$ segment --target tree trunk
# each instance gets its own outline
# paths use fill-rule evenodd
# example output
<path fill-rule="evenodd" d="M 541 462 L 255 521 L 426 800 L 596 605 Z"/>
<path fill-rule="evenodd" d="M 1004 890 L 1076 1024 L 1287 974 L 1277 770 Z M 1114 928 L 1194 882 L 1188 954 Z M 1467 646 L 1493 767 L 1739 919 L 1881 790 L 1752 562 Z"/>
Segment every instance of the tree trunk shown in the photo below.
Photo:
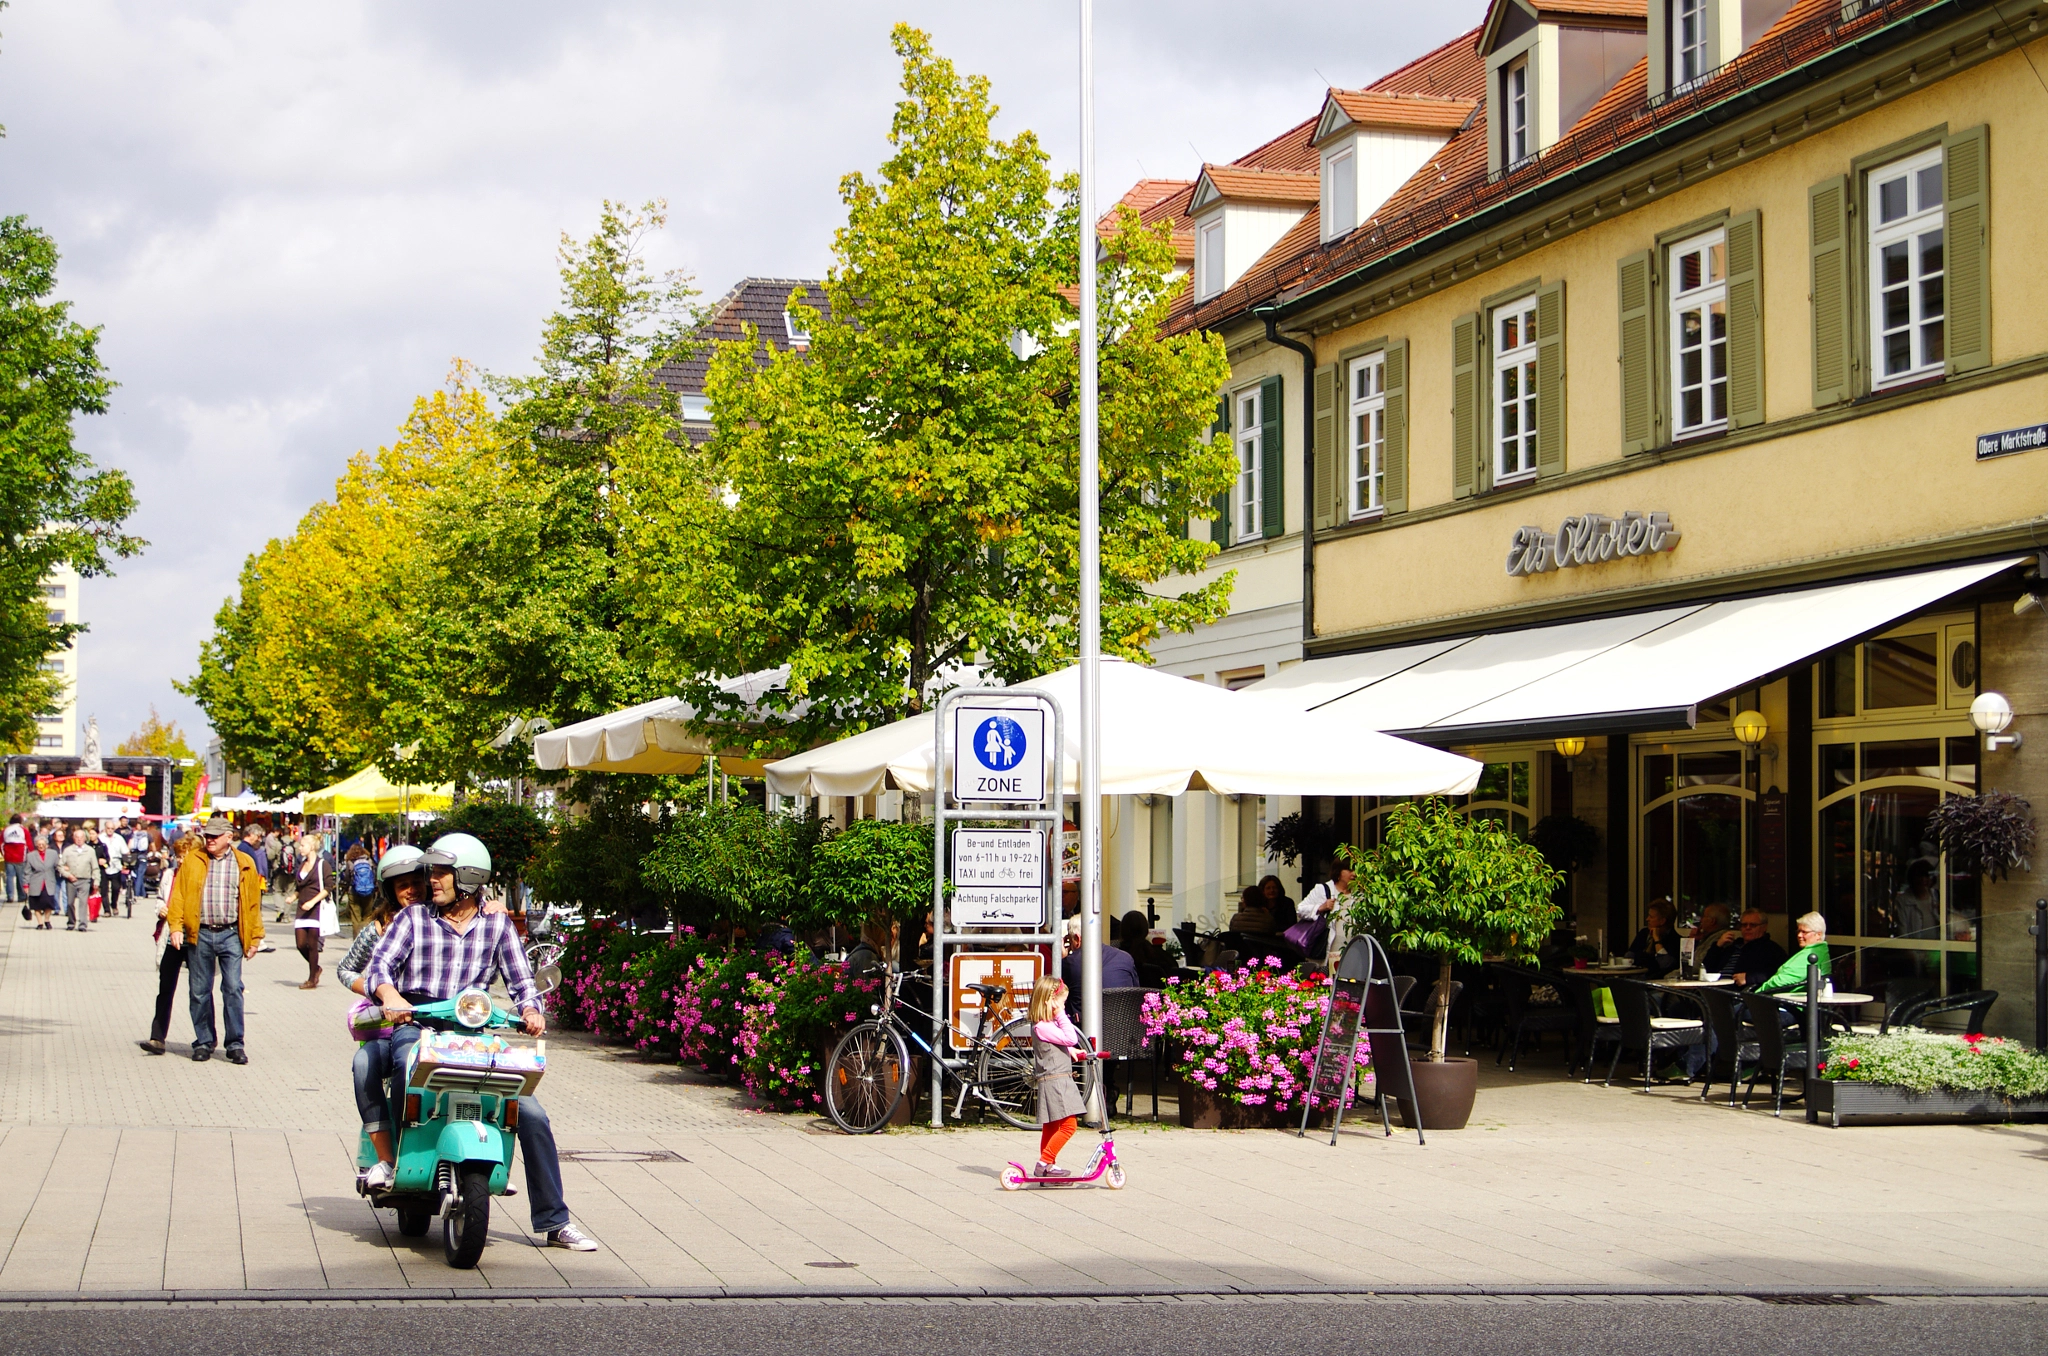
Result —
<path fill-rule="evenodd" d="M 1431 1042 L 1428 1058 L 1430 1062 L 1443 1062 L 1447 1056 L 1448 1026 L 1450 1007 L 1450 988 L 1452 965 L 1448 959 L 1440 960 L 1439 979 L 1434 993 Z"/>

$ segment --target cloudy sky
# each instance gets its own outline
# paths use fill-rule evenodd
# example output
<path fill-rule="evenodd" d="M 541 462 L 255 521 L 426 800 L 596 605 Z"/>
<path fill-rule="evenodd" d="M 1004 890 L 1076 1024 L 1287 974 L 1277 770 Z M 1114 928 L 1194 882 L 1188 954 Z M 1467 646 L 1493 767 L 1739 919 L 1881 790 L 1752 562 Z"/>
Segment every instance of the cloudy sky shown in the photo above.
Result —
<path fill-rule="evenodd" d="M 110 415 L 83 423 L 83 446 L 136 478 L 148 553 L 85 589 L 80 718 L 95 712 L 110 746 L 155 706 L 196 733 L 204 719 L 169 683 L 186 675 L 244 559 L 326 494 L 350 453 L 386 442 L 414 396 L 437 386 L 457 356 L 499 373 L 521 370 L 554 299 L 557 234 L 589 232 L 599 200 L 667 199 L 671 216 L 655 261 L 689 270 L 712 297 L 744 275 L 815 276 L 828 264 L 840 175 L 879 163 L 899 73 L 886 38 L 896 19 L 922 26 L 962 69 L 991 76 L 1005 132 L 1035 128 L 1060 170 L 1076 161 L 1075 0 L 723 3 L 491 0 L 300 4 L 195 0 L 13 0 L 0 18 L 0 214 L 24 213 L 63 250 L 60 290 L 82 322 L 104 326 L 103 355 L 119 385 Z M 1138 176 L 1189 177 L 1202 160 L 1229 160 L 1315 111 L 1325 85 L 1358 86 L 1478 22 L 1484 0 L 1375 0 L 1324 8 L 1185 0 L 1175 3 L 1097 2 L 1098 198 L 1106 203 Z"/>

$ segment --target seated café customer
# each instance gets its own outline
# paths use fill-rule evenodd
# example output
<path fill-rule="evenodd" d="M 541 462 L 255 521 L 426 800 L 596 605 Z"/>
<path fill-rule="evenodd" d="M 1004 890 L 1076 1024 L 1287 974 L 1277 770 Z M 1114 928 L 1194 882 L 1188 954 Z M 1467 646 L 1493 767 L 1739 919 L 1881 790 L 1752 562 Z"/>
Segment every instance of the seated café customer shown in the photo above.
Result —
<path fill-rule="evenodd" d="M 1271 917 L 1273 932 L 1280 932 L 1297 921 L 1295 902 L 1286 894 L 1279 878 L 1270 874 L 1263 877 L 1258 884 L 1261 900 Z"/>
<path fill-rule="evenodd" d="M 1083 960 L 1079 920 L 1069 920 L 1064 942 L 1066 953 L 1061 962 L 1061 977 L 1068 989 L 1067 1006 L 1070 1013 L 1079 1014 Z M 1105 942 L 1101 945 L 1102 965 L 1102 986 L 1104 990 L 1143 987 L 1134 959 L 1124 951 Z"/>
<path fill-rule="evenodd" d="M 1638 932 L 1628 951 L 1629 957 L 1634 965 L 1649 971 L 1651 979 L 1659 979 L 1677 970 L 1680 960 L 1679 938 L 1672 924 L 1672 910 L 1667 900 L 1660 899 L 1650 902 L 1645 911 L 1646 926 Z"/>
<path fill-rule="evenodd" d="M 1123 915 L 1119 927 L 1118 948 L 1131 957 L 1144 984 L 1149 987 L 1157 986 L 1165 974 L 1172 972 L 1173 966 L 1160 945 L 1151 939 L 1147 916 L 1142 911 L 1132 910 Z"/>
<path fill-rule="evenodd" d="M 1240 905 L 1228 922 L 1226 931 L 1259 936 L 1271 935 L 1275 930 L 1274 916 L 1260 887 L 1247 887 L 1242 893 Z"/>
<path fill-rule="evenodd" d="M 1801 992 L 1805 988 L 1809 955 L 1818 957 L 1820 975 L 1825 979 L 1831 974 L 1831 957 L 1826 941 L 1826 919 L 1816 911 L 1799 916 L 1795 924 L 1798 948 L 1776 971 L 1753 986 L 1756 992 L 1768 994 Z"/>
<path fill-rule="evenodd" d="M 1743 912 L 1737 929 L 1727 931 L 1711 941 L 1702 957 L 1702 969 L 1733 979 L 1738 986 L 1750 984 L 1775 973 L 1785 960 L 1785 949 L 1768 935 L 1765 914 L 1753 908 Z"/>

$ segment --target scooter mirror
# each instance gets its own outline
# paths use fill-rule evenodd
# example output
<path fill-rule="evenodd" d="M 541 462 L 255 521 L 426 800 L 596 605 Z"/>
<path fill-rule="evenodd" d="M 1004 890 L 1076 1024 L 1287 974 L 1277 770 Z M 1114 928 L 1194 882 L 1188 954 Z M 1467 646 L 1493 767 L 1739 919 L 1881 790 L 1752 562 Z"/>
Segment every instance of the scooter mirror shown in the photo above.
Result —
<path fill-rule="evenodd" d="M 536 972 L 536 981 L 540 994 L 544 997 L 558 990 L 562 983 L 562 974 L 558 965 L 550 964 L 542 967 Z"/>

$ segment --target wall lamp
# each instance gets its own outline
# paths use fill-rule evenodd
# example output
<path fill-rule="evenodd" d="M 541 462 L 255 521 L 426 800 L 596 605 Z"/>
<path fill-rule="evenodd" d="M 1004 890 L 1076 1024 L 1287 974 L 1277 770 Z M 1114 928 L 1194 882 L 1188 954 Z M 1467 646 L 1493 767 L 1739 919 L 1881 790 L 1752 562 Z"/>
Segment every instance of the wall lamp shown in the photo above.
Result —
<path fill-rule="evenodd" d="M 2008 700 L 2002 693 L 1987 691 L 1978 696 L 1971 704 L 1970 714 L 1973 725 L 1985 736 L 1984 743 L 1987 751 L 1995 751 L 2002 747 L 2017 749 L 2022 745 L 2022 736 L 2018 733 L 2008 735 L 2003 733 L 2011 724 L 2013 713 Z"/>

